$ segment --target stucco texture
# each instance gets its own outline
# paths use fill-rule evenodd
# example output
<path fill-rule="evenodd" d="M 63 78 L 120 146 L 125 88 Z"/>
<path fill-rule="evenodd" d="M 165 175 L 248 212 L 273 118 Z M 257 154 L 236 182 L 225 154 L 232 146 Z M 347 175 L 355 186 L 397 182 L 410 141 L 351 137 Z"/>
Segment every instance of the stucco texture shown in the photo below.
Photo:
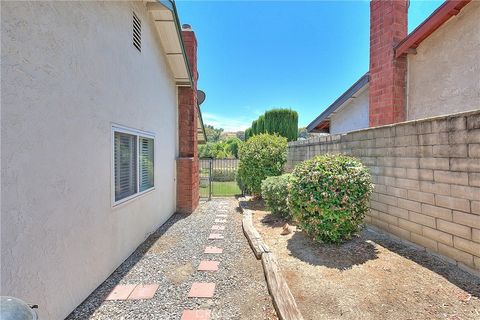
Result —
<path fill-rule="evenodd" d="M 339 110 L 331 116 L 330 131 L 331 134 L 335 134 L 344 133 L 355 130 L 361 129 L 368 128 L 369 124 L 369 92 L 367 87 L 361 92 L 352 100 L 348 102 Z"/>
<path fill-rule="evenodd" d="M 464 111 L 480 109 L 480 1 L 473 1 L 462 9 L 458 15 L 453 17 L 421 43 L 417 49 L 417 53 L 408 55 L 407 119 L 412 120 Z"/>
<path fill-rule="evenodd" d="M 177 146 L 176 88 L 169 70 L 152 21 L 142 2 L 2 2 L 1 7 L 1 101 L 1 295 L 10 295 L 38 305 L 41 319 L 63 319 L 124 261 L 147 236 L 169 218 L 175 210 L 175 162 Z M 111 202 L 112 156 L 112 123 L 155 133 L 155 190 L 115 207 Z M 142 21 L 142 52 L 137 51 L 132 44 L 132 9 Z"/>

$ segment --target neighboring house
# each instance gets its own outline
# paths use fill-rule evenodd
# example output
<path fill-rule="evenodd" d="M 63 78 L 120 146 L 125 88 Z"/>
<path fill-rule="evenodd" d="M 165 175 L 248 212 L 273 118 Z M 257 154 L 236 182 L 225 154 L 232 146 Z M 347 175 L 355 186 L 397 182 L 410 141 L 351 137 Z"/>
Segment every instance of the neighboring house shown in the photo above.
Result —
<path fill-rule="evenodd" d="M 446 1 L 428 18 L 407 36 L 408 1 L 402 0 L 393 1 L 372 1 L 370 5 L 370 70 L 320 115 L 306 127 L 309 132 L 340 133 L 371 127 L 465 111 L 480 109 L 480 1 Z"/>
<path fill-rule="evenodd" d="M 197 143 L 204 138 L 197 96 L 196 38 L 189 26 L 181 30 L 173 1 L 73 2 L 1 1 L 1 8 L 1 155 L 1 295 L 10 295 L 39 305 L 40 319 L 63 319 L 118 267 L 143 241 L 176 211 L 192 212 L 198 204 L 198 160 Z"/>

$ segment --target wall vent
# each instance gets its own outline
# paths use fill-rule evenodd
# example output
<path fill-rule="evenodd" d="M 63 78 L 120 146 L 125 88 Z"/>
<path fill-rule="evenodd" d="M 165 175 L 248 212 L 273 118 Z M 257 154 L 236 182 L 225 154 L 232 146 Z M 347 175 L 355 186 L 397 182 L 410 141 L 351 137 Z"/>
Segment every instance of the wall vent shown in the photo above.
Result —
<path fill-rule="evenodd" d="M 141 21 L 133 11 L 133 44 L 141 53 Z"/>

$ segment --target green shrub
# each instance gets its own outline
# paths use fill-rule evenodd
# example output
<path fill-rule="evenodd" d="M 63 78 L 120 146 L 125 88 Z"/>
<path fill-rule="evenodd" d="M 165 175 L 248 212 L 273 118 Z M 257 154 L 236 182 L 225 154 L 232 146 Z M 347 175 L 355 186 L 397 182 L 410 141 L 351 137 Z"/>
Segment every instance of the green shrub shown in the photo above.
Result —
<path fill-rule="evenodd" d="M 368 209 L 368 203 L 373 187 L 368 169 L 358 160 L 352 157 L 341 155 L 322 155 L 298 164 L 293 171 L 289 185 L 289 194 L 288 203 L 294 217 L 298 220 L 301 227 L 306 233 L 318 241 L 334 243 L 338 243 L 351 238 L 361 224 Z"/>
<path fill-rule="evenodd" d="M 280 176 L 275 176 L 269 177 L 262 181 L 261 188 L 261 193 L 267 207 L 272 213 L 272 214 L 280 216 L 284 218 L 289 218 L 291 217 L 287 202 L 288 194 L 288 185 L 290 177 L 290 174 L 284 174 Z"/>
<path fill-rule="evenodd" d="M 297 140 L 298 134 L 298 116 L 297 112 L 289 109 L 273 109 L 266 112 L 264 116 L 264 129 L 266 133 L 274 134 L 276 133 L 288 139 L 288 141 L 293 141 Z"/>
<path fill-rule="evenodd" d="M 240 146 L 239 155 L 240 162 L 238 168 L 240 177 L 248 190 L 254 195 L 259 196 L 261 193 L 261 182 L 266 178 L 270 176 L 277 176 L 282 174 L 287 155 L 287 139 L 278 135 L 260 134 L 249 138 L 249 140 Z"/>

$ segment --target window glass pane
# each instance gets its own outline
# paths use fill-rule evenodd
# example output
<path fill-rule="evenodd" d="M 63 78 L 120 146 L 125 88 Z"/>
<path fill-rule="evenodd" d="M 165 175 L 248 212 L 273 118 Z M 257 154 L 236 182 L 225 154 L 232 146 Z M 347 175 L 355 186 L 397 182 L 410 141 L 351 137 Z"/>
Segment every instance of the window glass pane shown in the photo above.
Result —
<path fill-rule="evenodd" d="M 137 192 L 137 136 L 119 132 L 115 132 L 114 135 L 115 144 L 114 149 L 115 195 L 115 201 L 118 201 L 134 194 Z"/>
<path fill-rule="evenodd" d="M 140 192 L 151 188 L 154 186 L 154 140 L 150 138 L 139 137 L 140 149 L 140 161 L 139 165 L 140 185 Z"/>

